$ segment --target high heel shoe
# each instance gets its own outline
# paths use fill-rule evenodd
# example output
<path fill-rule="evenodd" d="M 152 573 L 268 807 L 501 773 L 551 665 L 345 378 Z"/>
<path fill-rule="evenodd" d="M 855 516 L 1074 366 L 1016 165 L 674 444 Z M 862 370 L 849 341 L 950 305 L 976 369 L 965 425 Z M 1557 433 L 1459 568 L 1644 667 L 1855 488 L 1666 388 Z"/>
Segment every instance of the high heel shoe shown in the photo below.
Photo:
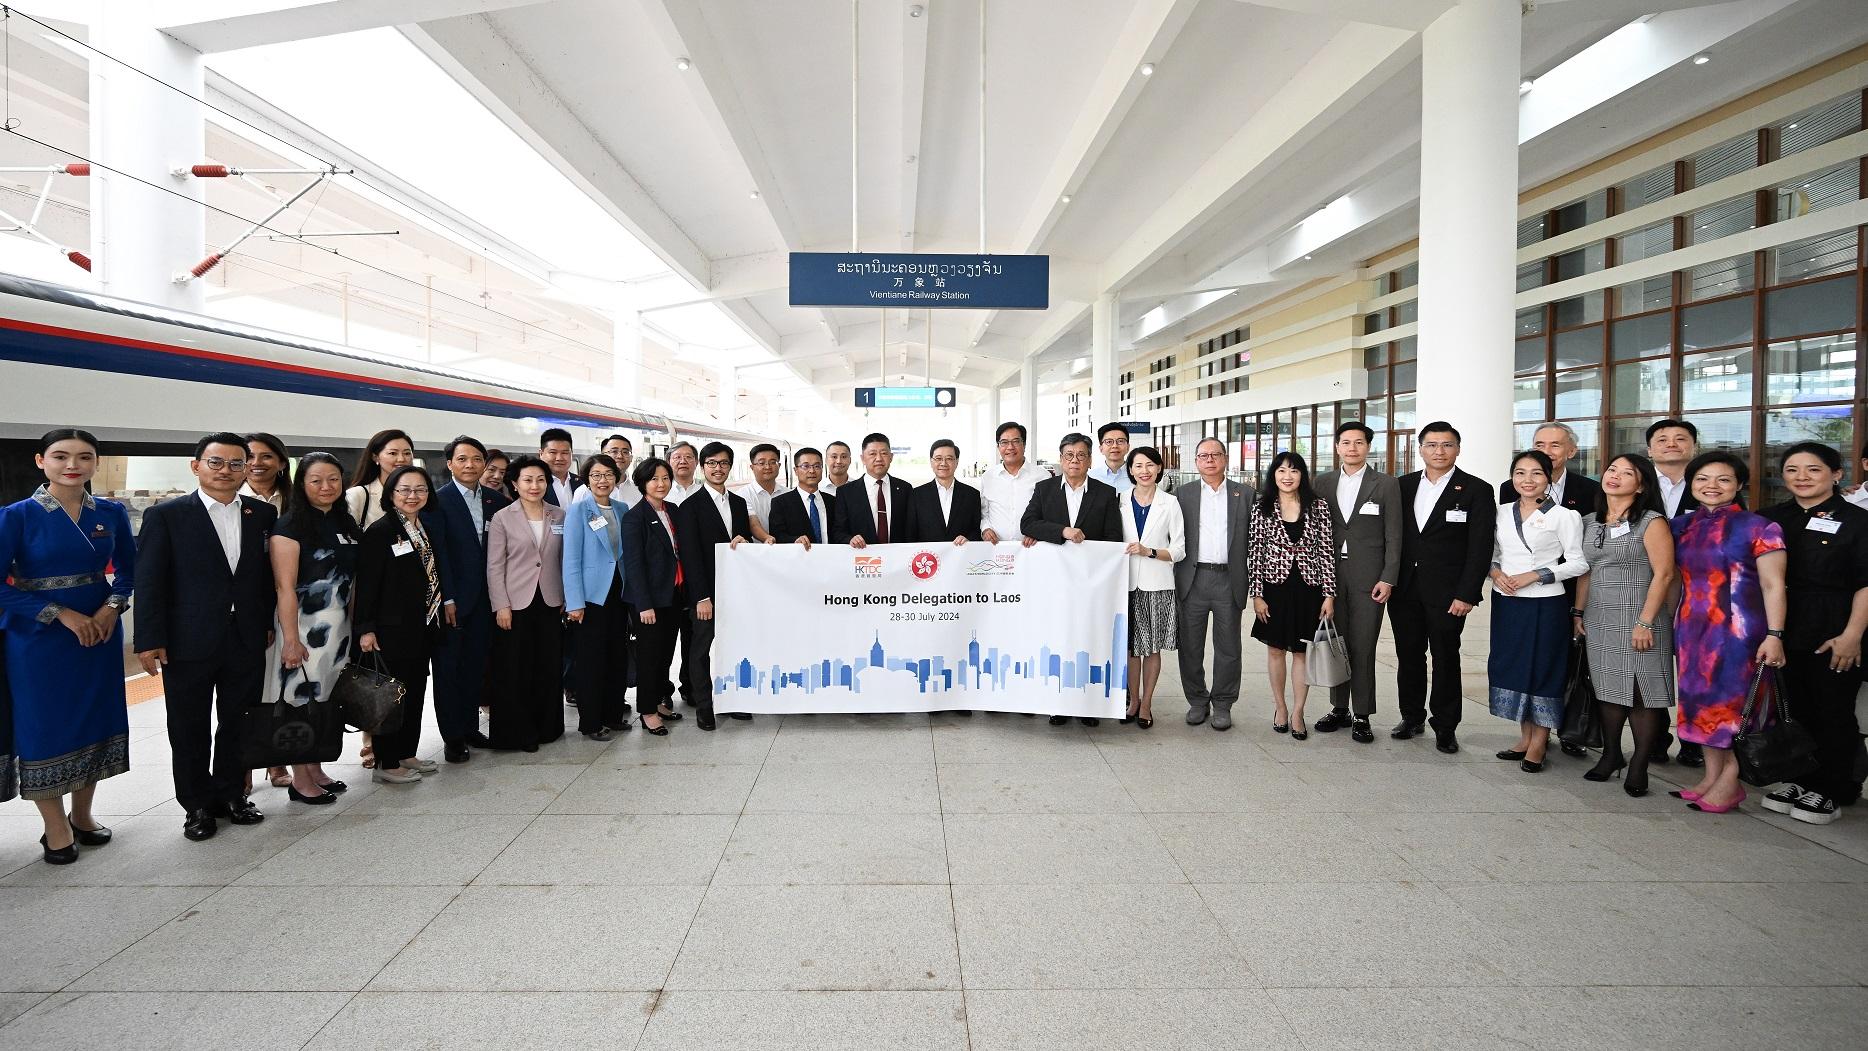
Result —
<path fill-rule="evenodd" d="M 683 714 L 677 711 L 663 711 L 658 709 L 656 713 L 660 719 L 666 722 L 680 721 L 684 718 Z"/>
<path fill-rule="evenodd" d="M 1287 719 L 1281 724 L 1274 716 L 1272 723 L 1272 728 L 1274 733 L 1281 734 L 1289 733 L 1291 729 L 1291 722 L 1287 713 Z"/>
<path fill-rule="evenodd" d="M 330 805 L 336 803 L 336 794 L 327 791 L 314 796 L 299 792 L 293 784 L 286 785 L 289 801 L 316 806 Z"/>
<path fill-rule="evenodd" d="M 1737 796 L 1727 804 L 1721 806 L 1717 806 L 1705 803 L 1703 795 L 1699 800 L 1688 803 L 1689 809 L 1704 813 L 1719 814 L 1731 812 L 1737 809 L 1747 798 L 1746 793 L 1741 789 Z"/>
<path fill-rule="evenodd" d="M 638 716 L 639 721 L 643 730 L 647 733 L 654 736 L 667 736 L 669 732 L 668 727 L 664 725 L 652 727 L 646 723 L 646 717 L 642 716 Z M 658 714 L 661 718 L 666 719 L 667 715 L 662 715 Z"/>
<path fill-rule="evenodd" d="M 1138 715 L 1136 719 L 1136 725 L 1143 730 L 1149 730 L 1154 724 L 1154 720 L 1150 717 L 1142 717 Z"/>
<path fill-rule="evenodd" d="M 1604 770 L 1600 762 L 1583 775 L 1586 780 L 1598 783 L 1606 782 L 1617 775 L 1627 765 L 1625 757 L 1619 757 L 1609 769 Z"/>
<path fill-rule="evenodd" d="M 1625 781 L 1623 787 L 1626 794 L 1631 797 L 1636 798 L 1645 797 L 1649 791 L 1649 787 L 1645 781 L 1639 784 L 1637 784 L 1631 781 Z"/>
<path fill-rule="evenodd" d="M 1691 789 L 1677 789 L 1669 791 L 1668 795 L 1674 798 L 1688 801 L 1690 803 L 1696 802 L 1701 798 L 1701 794 Z"/>
<path fill-rule="evenodd" d="M 76 841 L 62 848 L 54 849 L 47 846 L 47 839 L 43 834 L 39 840 L 42 847 L 44 861 L 48 864 L 57 865 L 66 865 L 74 863 L 79 857 L 79 848 Z"/>

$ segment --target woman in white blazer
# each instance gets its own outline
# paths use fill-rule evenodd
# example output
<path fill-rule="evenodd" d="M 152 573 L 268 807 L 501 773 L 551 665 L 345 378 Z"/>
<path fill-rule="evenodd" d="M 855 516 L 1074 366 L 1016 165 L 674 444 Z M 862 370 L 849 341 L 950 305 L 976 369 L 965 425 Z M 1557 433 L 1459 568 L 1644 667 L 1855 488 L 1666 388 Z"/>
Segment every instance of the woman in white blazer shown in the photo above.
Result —
<path fill-rule="evenodd" d="M 1121 497 L 1121 520 L 1129 563 L 1129 619 L 1128 708 L 1123 723 L 1134 723 L 1145 730 L 1153 726 L 1152 700 L 1160 671 L 1162 650 L 1177 648 L 1174 564 L 1186 557 L 1185 522 L 1178 502 L 1159 492 L 1158 484 L 1163 472 L 1163 459 L 1155 448 L 1141 445 L 1131 450 L 1125 466 L 1135 489 Z"/>

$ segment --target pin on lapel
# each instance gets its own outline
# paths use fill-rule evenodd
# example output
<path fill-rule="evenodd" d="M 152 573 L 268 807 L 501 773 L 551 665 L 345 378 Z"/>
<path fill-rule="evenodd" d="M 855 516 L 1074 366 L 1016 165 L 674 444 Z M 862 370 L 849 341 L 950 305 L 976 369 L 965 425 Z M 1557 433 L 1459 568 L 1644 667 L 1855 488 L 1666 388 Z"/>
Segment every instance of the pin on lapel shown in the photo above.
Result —
<path fill-rule="evenodd" d="M 244 507 L 242 512 L 246 515 L 252 515 L 253 511 L 251 507 Z"/>
<path fill-rule="evenodd" d="M 106 527 L 100 523 L 93 528 L 93 535 L 100 536 L 104 535 L 106 531 Z"/>

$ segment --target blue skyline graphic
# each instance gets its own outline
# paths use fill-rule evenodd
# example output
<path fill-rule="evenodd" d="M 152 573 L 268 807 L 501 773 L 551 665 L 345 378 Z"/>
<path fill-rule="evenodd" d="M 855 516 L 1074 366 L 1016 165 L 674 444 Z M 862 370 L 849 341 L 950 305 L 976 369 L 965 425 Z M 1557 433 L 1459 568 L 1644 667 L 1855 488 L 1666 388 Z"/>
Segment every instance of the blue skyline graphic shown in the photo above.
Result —
<path fill-rule="evenodd" d="M 840 689 L 857 695 L 863 692 L 862 672 L 874 670 L 909 674 L 919 693 L 1004 692 L 1012 682 L 1053 681 L 1057 691 L 1101 692 L 1104 698 L 1127 686 L 1126 612 L 1113 616 L 1106 658 L 1096 663 L 1084 649 L 1068 657 L 1045 646 L 1021 658 L 996 646 L 982 646 L 975 631 L 961 654 L 927 656 L 891 655 L 881 642 L 878 631 L 867 651 L 848 658 L 826 658 L 787 669 L 775 663 L 762 670 L 745 657 L 714 679 L 714 694 L 741 691 L 772 695 L 795 690 L 811 695 L 821 690 Z M 898 682 L 893 676 L 884 682 L 870 681 L 871 690 Z"/>

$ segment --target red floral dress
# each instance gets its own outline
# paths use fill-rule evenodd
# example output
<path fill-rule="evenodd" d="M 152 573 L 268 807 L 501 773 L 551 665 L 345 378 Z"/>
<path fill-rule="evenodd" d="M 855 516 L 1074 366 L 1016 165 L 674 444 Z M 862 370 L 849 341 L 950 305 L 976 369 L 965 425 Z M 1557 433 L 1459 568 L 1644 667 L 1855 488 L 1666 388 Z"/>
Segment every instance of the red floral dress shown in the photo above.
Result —
<path fill-rule="evenodd" d="M 1675 616 L 1675 641 L 1678 666 L 1679 734 L 1680 740 L 1728 750 L 1739 728 L 1740 714 L 1755 666 L 1756 652 L 1766 636 L 1767 620 L 1757 561 L 1763 555 L 1786 549 L 1781 530 L 1776 523 L 1733 505 L 1714 510 L 1701 509 L 1675 519 L 1676 557 L 1683 595 Z"/>

